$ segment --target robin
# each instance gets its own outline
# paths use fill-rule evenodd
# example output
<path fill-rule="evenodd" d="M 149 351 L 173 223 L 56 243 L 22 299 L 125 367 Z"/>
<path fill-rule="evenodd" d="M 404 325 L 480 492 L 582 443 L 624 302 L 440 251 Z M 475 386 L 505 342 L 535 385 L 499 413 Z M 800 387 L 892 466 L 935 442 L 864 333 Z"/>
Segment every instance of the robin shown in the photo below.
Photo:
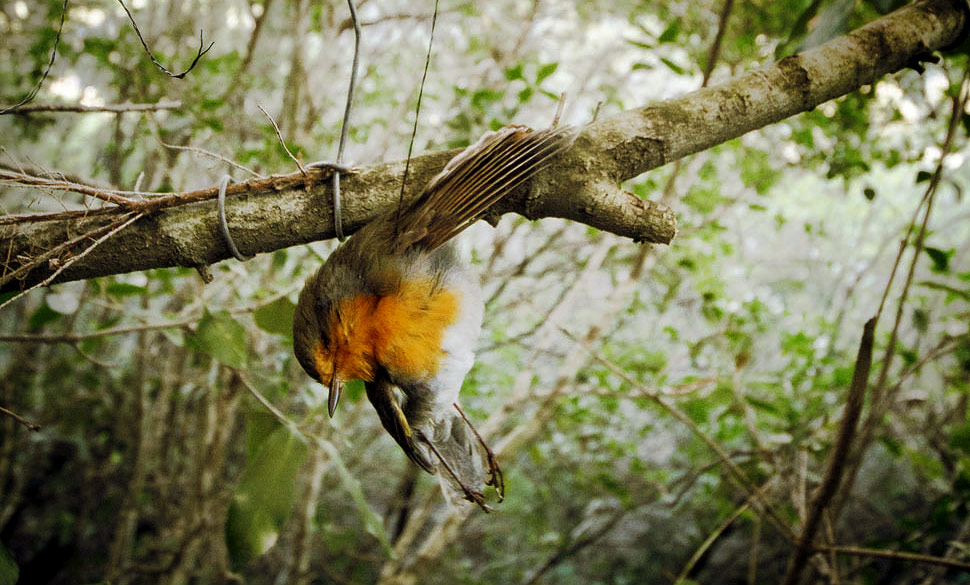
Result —
<path fill-rule="evenodd" d="M 482 492 L 487 484 L 495 488 L 500 502 L 504 494 L 504 481 L 495 457 L 460 408 L 458 399 L 463 380 L 475 361 L 473 350 L 482 327 L 483 301 L 477 278 L 465 269 L 450 241 L 484 214 L 494 204 L 541 169 L 553 157 L 571 144 L 576 134 L 572 128 L 538 130 L 512 125 L 487 134 L 452 159 L 411 204 L 377 217 L 340 245 L 307 281 L 299 297 L 293 325 L 295 355 L 308 375 L 329 388 L 328 409 L 332 418 L 346 381 L 360 378 L 384 428 L 417 466 L 439 477 L 447 500 L 455 506 L 464 499 L 488 510 Z"/>

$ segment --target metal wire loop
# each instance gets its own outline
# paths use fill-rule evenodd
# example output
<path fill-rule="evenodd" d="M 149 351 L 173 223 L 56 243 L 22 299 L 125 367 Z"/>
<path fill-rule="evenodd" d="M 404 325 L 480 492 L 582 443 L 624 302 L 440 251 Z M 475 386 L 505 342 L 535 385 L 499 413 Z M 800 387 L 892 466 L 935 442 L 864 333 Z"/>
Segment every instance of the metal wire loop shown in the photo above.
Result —
<path fill-rule="evenodd" d="M 236 246 L 230 234 L 225 213 L 225 196 L 227 187 L 232 178 L 228 175 L 224 175 L 220 181 L 217 201 L 218 213 L 218 218 L 221 232 L 224 239 L 231 254 L 238 260 L 244 262 L 252 258 L 254 256 L 247 256 L 241 253 Z"/>

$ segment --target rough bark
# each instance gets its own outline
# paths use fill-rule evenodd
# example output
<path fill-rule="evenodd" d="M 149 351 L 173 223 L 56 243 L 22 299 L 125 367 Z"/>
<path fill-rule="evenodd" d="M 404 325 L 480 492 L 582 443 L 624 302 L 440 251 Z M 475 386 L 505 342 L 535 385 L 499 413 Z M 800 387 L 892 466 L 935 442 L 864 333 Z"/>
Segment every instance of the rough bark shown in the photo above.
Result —
<path fill-rule="evenodd" d="M 512 211 L 529 218 L 562 217 L 642 242 L 669 243 L 676 233 L 674 215 L 668 207 L 641 199 L 621 189 L 622 182 L 657 167 L 812 108 L 924 59 L 932 51 L 950 46 L 960 39 L 967 17 L 967 4 L 959 0 L 921 0 L 838 39 L 760 70 L 750 72 L 721 85 L 696 91 L 677 99 L 623 112 L 587 126 L 573 148 L 558 158 L 553 165 L 496 207 L 491 219 Z M 214 201 L 208 201 L 158 210 L 101 244 L 99 248 L 61 273 L 54 283 L 160 267 L 208 265 L 230 257 L 225 243 L 218 234 Z M 299 172 L 266 180 L 254 180 L 231 188 L 227 214 L 234 239 L 243 253 L 254 254 L 333 237 L 329 184 L 318 177 L 308 185 Z M 351 233 L 372 218 L 397 206 L 404 162 L 366 166 L 342 182 L 345 230 Z M 0 243 L 7 273 L 63 241 L 110 223 L 114 215 L 106 213 L 84 217 L 5 226 Z M 409 185 L 421 187 L 456 153 L 448 150 L 412 159 Z M 44 262 L 18 281 L 5 284 L 2 290 L 22 288 L 42 281 L 86 246 L 82 243 L 53 262 Z"/>

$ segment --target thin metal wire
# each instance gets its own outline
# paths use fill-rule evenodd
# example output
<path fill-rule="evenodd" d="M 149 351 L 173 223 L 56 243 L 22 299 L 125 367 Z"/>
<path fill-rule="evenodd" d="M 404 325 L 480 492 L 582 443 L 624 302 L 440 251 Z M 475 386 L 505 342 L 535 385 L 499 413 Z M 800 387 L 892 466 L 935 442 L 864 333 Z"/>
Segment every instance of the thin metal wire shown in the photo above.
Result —
<path fill-rule="evenodd" d="M 244 262 L 252 258 L 252 256 L 247 256 L 241 253 L 236 246 L 230 234 L 225 213 L 225 196 L 227 187 L 232 178 L 228 174 L 223 176 L 220 181 L 217 202 L 219 223 L 221 232 L 231 254 L 238 260 Z"/>
<path fill-rule="evenodd" d="M 436 24 L 438 13 L 438 0 L 435 1 L 430 34 L 427 55 L 418 95 L 414 122 L 402 182 L 397 211 L 397 219 L 399 220 L 403 205 L 404 194 L 408 176 L 410 163 L 412 156 L 413 147 L 417 131 L 424 87 L 429 68 Z M 396 231 L 400 222 L 396 221 L 394 226 Z"/>
<path fill-rule="evenodd" d="M 358 77 L 359 63 L 359 52 L 361 33 L 361 28 L 353 0 L 347 0 L 354 28 L 355 41 L 351 75 L 338 147 L 336 166 L 341 166 L 343 159 L 343 153 L 348 133 L 354 95 Z M 342 225 L 342 217 L 340 187 L 340 171 L 334 167 L 332 178 L 333 207 L 334 217 L 334 228 L 337 239 L 342 242 L 345 238 Z"/>

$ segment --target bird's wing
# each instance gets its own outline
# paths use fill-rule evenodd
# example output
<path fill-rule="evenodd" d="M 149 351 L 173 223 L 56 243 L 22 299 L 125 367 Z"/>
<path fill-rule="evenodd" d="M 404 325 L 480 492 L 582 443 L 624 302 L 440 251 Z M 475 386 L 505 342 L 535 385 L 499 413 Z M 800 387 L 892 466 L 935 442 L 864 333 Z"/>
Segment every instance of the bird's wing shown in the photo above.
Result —
<path fill-rule="evenodd" d="M 476 143 L 454 157 L 438 175 L 433 178 L 414 204 L 401 214 L 397 228 L 397 247 L 399 251 L 416 244 L 428 249 L 436 249 L 472 224 L 489 208 L 544 167 L 552 157 L 569 147 L 575 138 L 577 132 L 573 127 L 551 128 L 538 131 L 522 126 L 509 126 L 487 134 Z"/>
<path fill-rule="evenodd" d="M 411 428 L 394 393 L 394 387 L 387 375 L 386 371 L 379 369 L 373 382 L 365 382 L 366 394 L 377 412 L 384 427 L 395 440 L 412 461 L 429 473 L 434 474 L 434 468 L 423 451 L 417 446 L 415 430 Z"/>

